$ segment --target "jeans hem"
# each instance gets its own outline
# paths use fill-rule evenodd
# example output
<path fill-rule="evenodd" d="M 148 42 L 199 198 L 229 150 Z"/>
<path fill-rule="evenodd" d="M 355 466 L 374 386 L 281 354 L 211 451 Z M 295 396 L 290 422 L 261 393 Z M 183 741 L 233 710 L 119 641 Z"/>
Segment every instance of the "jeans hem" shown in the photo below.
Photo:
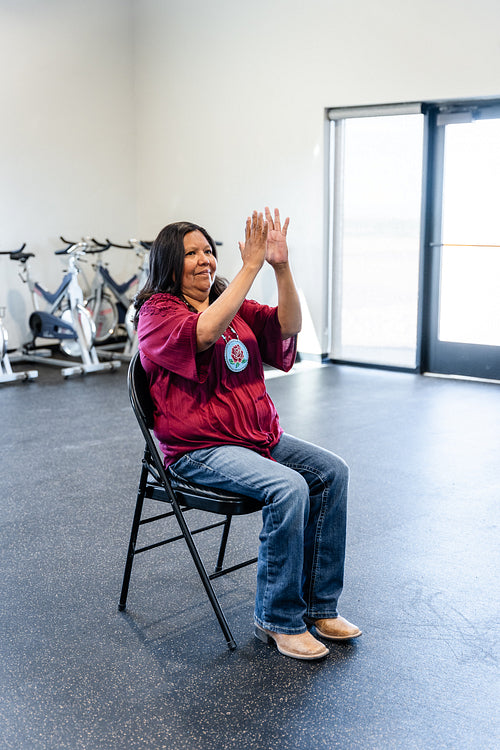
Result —
<path fill-rule="evenodd" d="M 304 621 L 309 625 L 314 625 L 315 621 L 321 619 L 337 619 L 339 616 L 338 612 L 333 613 L 323 613 L 315 614 L 304 616 Z"/>
<path fill-rule="evenodd" d="M 254 623 L 262 628 L 266 630 L 280 634 L 291 635 L 296 635 L 304 633 L 308 630 L 304 623 L 304 625 L 301 629 L 280 627 L 266 621 L 261 620 L 254 616 Z"/>

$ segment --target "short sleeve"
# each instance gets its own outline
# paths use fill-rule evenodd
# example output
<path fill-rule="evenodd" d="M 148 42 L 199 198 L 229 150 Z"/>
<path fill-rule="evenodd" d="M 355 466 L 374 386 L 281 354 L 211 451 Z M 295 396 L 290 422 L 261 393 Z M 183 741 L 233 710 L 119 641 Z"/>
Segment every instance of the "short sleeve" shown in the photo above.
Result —
<path fill-rule="evenodd" d="M 253 300 L 245 300 L 240 309 L 239 313 L 253 332 L 257 340 L 263 362 L 282 371 L 287 372 L 291 369 L 296 359 L 297 347 L 297 335 L 283 340 L 281 334 L 281 328 L 278 317 L 277 307 L 262 305 Z"/>
<path fill-rule="evenodd" d="M 197 353 L 196 338 L 196 328 L 199 314 L 190 312 L 183 301 L 169 294 L 157 294 L 148 299 L 141 307 L 138 326 L 138 340 L 141 353 L 155 364 L 190 380 L 201 382 L 207 379 L 212 353 L 212 348 L 202 353 Z"/>

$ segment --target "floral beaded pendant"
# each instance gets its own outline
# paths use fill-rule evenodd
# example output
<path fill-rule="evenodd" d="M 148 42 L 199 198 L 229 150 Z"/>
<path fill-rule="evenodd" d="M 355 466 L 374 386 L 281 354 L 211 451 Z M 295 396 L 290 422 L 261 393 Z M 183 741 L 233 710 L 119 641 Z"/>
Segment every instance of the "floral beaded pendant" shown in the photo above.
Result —
<path fill-rule="evenodd" d="M 228 339 L 223 333 L 222 338 L 226 343 L 224 353 L 224 357 L 226 365 L 231 372 L 241 372 L 248 366 L 249 356 L 247 348 L 244 343 L 240 340 L 235 329 L 230 324 L 229 329 L 235 338 Z"/>
<path fill-rule="evenodd" d="M 244 343 L 237 339 L 231 339 L 225 344 L 224 356 L 227 367 L 233 372 L 241 372 L 247 367 L 249 359 L 248 351 Z"/>

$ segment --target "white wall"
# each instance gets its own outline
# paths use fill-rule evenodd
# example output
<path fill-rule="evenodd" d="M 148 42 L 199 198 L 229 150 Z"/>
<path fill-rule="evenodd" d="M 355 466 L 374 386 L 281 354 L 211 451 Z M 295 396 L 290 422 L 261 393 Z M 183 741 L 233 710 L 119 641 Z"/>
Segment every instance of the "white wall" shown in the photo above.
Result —
<path fill-rule="evenodd" d="M 295 275 L 304 295 L 319 342 L 309 335 L 303 345 L 313 351 L 324 349 L 325 267 L 325 107 L 500 94 L 500 2 L 489 0 L 205 0 L 0 0 L 0 91 L 2 107 L 0 122 L 0 250 L 26 242 L 37 254 L 35 271 L 42 281 L 49 283 L 62 264 L 52 254 L 60 234 L 152 238 L 167 222 L 186 217 L 202 223 L 222 242 L 221 271 L 230 277 L 239 265 L 237 239 L 241 239 L 245 217 L 255 206 L 276 205 L 291 216 L 290 241 Z M 14 264 L 0 257 L 0 305 L 7 298 L 16 319 L 11 322 L 11 340 L 25 324 Z M 264 272 L 253 290 L 256 298 L 272 302 L 273 275 Z"/>
<path fill-rule="evenodd" d="M 500 3 L 496 0 L 272 0 L 169 0 L 141 0 L 137 3 L 138 83 L 139 222 L 143 232 L 156 231 L 170 220 L 189 218 L 204 224 L 223 243 L 222 268 L 230 277 L 238 266 L 237 239 L 241 239 L 245 217 L 255 206 L 277 205 L 292 218 L 289 235 L 296 278 L 304 292 L 320 342 L 318 346 L 324 350 L 325 271 L 325 154 L 324 111 L 326 107 L 500 94 Z M 254 295 L 267 301 L 273 286 L 269 273 L 254 288 Z M 314 350 L 315 342 L 310 339 L 304 344 Z"/>
<path fill-rule="evenodd" d="M 136 234 L 135 125 L 133 99 L 134 54 L 131 3 L 118 0 L 0 0 L 0 250 L 14 249 L 26 241 L 27 249 L 37 254 L 32 264 L 34 275 L 53 291 L 62 277 L 63 262 L 52 254 L 62 245 L 58 239 L 61 234 L 71 239 L 93 234 L 101 237 L 112 233 L 118 243 Z M 27 323 L 31 301 L 17 276 L 16 264 L 0 255 L 0 305 L 8 305 L 9 346 L 29 338 Z"/>

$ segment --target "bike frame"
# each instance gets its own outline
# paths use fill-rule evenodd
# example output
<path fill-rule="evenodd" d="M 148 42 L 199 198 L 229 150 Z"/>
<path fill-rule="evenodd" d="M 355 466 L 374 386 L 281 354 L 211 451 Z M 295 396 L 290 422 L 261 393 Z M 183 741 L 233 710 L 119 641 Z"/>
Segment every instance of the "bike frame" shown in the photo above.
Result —
<path fill-rule="evenodd" d="M 0 307 L 0 384 L 18 381 L 28 381 L 35 380 L 38 376 L 38 371 L 34 370 L 13 372 L 7 348 L 8 340 L 8 335 L 7 331 L 3 325 L 3 319 L 5 315 L 6 307 Z"/>
<path fill-rule="evenodd" d="M 149 243 L 144 243 L 132 238 L 127 245 L 118 245 L 107 240 L 105 246 L 93 239 L 95 245 L 103 247 L 103 252 L 110 247 L 114 247 L 134 250 L 141 262 L 137 273 L 128 281 L 121 285 L 117 284 L 100 258 L 95 265 L 96 272 L 90 290 L 88 299 L 94 299 L 94 309 L 99 311 L 102 299 L 108 290 L 112 292 L 118 304 L 123 306 L 125 315 L 124 321 L 127 335 L 127 339 L 122 352 L 116 352 L 114 347 L 121 348 L 123 344 L 111 344 L 108 349 L 105 345 L 99 347 L 99 352 L 104 356 L 112 356 L 126 362 L 134 355 L 138 345 L 136 332 L 130 320 L 135 313 L 132 300 L 125 294 L 125 290 L 130 291 L 133 286 L 139 290 L 143 287 L 147 279 L 149 271 Z"/>
<path fill-rule="evenodd" d="M 84 374 L 106 370 L 111 371 L 116 369 L 121 365 L 121 361 L 114 361 L 100 362 L 93 343 L 88 342 L 81 323 L 81 315 L 89 315 L 84 305 L 83 292 L 78 282 L 78 273 L 77 258 L 85 252 L 86 243 L 76 243 L 65 249 L 55 253 L 69 255 L 68 270 L 56 292 L 52 294 L 32 280 L 27 257 L 22 262 L 21 279 L 26 283 L 31 294 L 35 312 L 41 312 L 38 302 L 38 297 L 42 297 L 47 304 L 46 314 L 53 315 L 57 312 L 62 311 L 64 301 L 67 301 L 71 317 L 71 326 L 75 332 L 79 347 L 82 364 L 67 367 L 67 361 L 43 357 L 43 361 L 47 364 L 62 367 L 62 374 L 65 378 L 73 375 Z M 40 361 L 43 355 L 25 351 L 24 358 L 29 361 Z"/>
<path fill-rule="evenodd" d="M 0 307 L 0 384 L 5 383 L 10 383 L 18 381 L 31 381 L 38 378 L 38 370 L 21 371 L 13 372 L 8 351 L 8 334 L 7 330 L 3 324 L 3 319 L 6 313 L 6 307 Z M 9 258 L 12 254 L 21 253 L 26 246 L 24 242 L 22 247 L 16 251 L 1 251 L 0 255 L 9 255 Z M 15 354 L 12 362 L 18 362 L 22 359 L 19 355 Z"/>
<path fill-rule="evenodd" d="M 95 272 L 89 288 L 87 298 L 91 299 L 95 298 L 96 302 L 95 309 L 99 309 L 101 301 L 106 292 L 110 292 L 118 304 L 125 313 L 131 301 L 131 291 L 137 284 L 139 280 L 139 276 L 135 274 L 126 282 L 119 284 L 111 275 L 111 274 L 98 251 L 96 260 L 93 265 Z M 103 246 L 101 252 L 103 252 L 111 246 Z"/>

